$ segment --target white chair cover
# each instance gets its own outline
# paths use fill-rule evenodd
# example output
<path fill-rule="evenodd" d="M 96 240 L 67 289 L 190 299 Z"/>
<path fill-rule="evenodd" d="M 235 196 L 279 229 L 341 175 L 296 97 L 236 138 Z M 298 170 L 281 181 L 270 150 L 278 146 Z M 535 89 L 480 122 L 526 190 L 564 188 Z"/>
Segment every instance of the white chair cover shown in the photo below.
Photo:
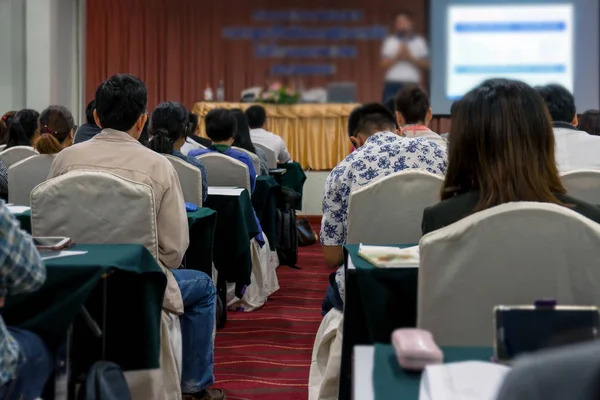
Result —
<path fill-rule="evenodd" d="M 600 269 L 595 263 L 600 257 L 600 225 L 565 207 L 546 203 L 517 202 L 504 204 L 471 215 L 453 224 L 424 236 L 420 243 L 420 259 L 418 305 L 418 326 L 432 332 L 437 344 L 444 346 L 491 346 L 493 342 L 493 308 L 498 305 L 530 305 L 540 298 L 551 298 L 564 305 L 585 305 L 600 306 Z"/>
<path fill-rule="evenodd" d="M 259 175 L 261 170 L 260 167 L 260 161 L 259 156 L 245 149 L 237 147 L 234 146 L 233 148 L 248 155 L 252 160 L 252 161 L 256 174 Z"/>
<path fill-rule="evenodd" d="M 233 158 L 216 152 L 202 154 L 196 157 L 204 163 L 207 173 L 207 181 L 209 186 L 230 186 L 246 188 L 251 193 L 251 188 L 248 168 L 244 163 Z"/>
<path fill-rule="evenodd" d="M 350 197 L 348 210 L 347 243 L 386 244 L 398 243 L 403 244 L 418 243 L 422 235 L 421 224 L 424 209 L 439 202 L 439 192 L 443 181 L 442 177 L 425 171 L 417 170 L 405 170 L 374 181 L 354 191 Z"/>
<path fill-rule="evenodd" d="M 155 205 L 152 188 L 145 184 L 131 181 L 107 172 L 78 170 L 68 173 L 44 182 L 34 188 L 31 194 L 31 212 L 32 232 L 34 236 L 64 236 L 72 238 L 76 243 L 105 244 L 134 243 L 143 244 L 158 261 L 158 246 Z M 178 316 L 172 316 L 163 310 L 161 332 L 161 347 L 161 368 L 156 370 L 132 371 L 125 372 L 134 400 L 149 399 L 163 400 L 181 398 L 180 386 L 182 357 L 181 348 L 181 330 Z"/>
<path fill-rule="evenodd" d="M 316 336 L 313 348 L 309 378 L 309 400 L 338 400 L 343 336 L 343 315 L 340 311 L 333 308 L 327 314 L 322 321 Z"/>
<path fill-rule="evenodd" d="M 206 148 L 192 139 L 188 137 L 182 146 L 180 150 L 181 153 L 187 156 L 190 151 L 194 149 L 201 149 Z"/>
<path fill-rule="evenodd" d="M 0 151 L 4 150 L 6 148 L 6 144 L 2 144 L 4 145 L 0 145 Z"/>
<path fill-rule="evenodd" d="M 4 150 L 0 152 L 0 159 L 5 165 L 8 168 L 17 162 L 29 157 L 40 154 L 32 147 L 28 146 L 15 146 L 8 149 Z"/>
<path fill-rule="evenodd" d="M 33 189 L 38 185 L 46 180 L 49 174 L 52 163 L 55 158 L 51 155 L 35 155 L 22 160 L 15 163 L 8 168 L 8 177 L 9 203 L 30 206 L 30 196 Z"/>
<path fill-rule="evenodd" d="M 600 170 L 592 170 L 583 169 L 579 170 L 573 170 L 561 174 L 561 179 L 564 185 L 567 190 L 567 194 L 581 200 L 594 204 L 600 204 Z"/>
<path fill-rule="evenodd" d="M 276 266 L 270 262 L 270 255 L 269 242 L 263 232 L 265 243 L 262 248 L 254 237 L 250 242 L 251 246 L 252 265 L 251 282 L 246 289 L 241 299 L 235 296 L 235 283 L 229 283 L 227 293 L 227 305 L 228 309 L 250 312 L 262 307 L 267 300 L 269 296 L 276 292 L 280 288 L 276 272 Z"/>
<path fill-rule="evenodd" d="M 265 153 L 267 160 L 267 164 L 269 169 L 272 169 L 277 168 L 278 156 L 278 154 L 272 149 L 264 145 L 259 143 L 253 142 L 254 147 L 262 148 Z"/>
<path fill-rule="evenodd" d="M 202 175 L 200 170 L 196 167 L 174 156 L 169 155 L 165 155 L 177 172 L 182 189 L 185 201 L 202 207 L 202 200 L 203 196 L 202 189 Z"/>

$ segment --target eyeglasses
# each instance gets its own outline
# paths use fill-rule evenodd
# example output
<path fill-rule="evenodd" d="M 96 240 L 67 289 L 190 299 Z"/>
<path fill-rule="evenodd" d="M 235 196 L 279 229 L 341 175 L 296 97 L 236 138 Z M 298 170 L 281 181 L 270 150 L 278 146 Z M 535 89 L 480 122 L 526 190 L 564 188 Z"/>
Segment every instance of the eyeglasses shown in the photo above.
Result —
<path fill-rule="evenodd" d="M 75 123 L 72 129 L 74 133 L 75 132 L 76 132 L 78 128 L 78 125 L 76 124 Z"/>

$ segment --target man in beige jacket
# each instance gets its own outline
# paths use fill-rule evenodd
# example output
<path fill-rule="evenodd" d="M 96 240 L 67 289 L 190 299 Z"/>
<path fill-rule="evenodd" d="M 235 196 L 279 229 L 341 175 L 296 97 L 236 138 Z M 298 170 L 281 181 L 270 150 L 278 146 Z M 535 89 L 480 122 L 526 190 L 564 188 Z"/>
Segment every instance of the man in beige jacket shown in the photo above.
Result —
<path fill-rule="evenodd" d="M 180 315 L 183 346 L 182 391 L 184 398 L 209 400 L 225 398 L 221 390 L 208 388 L 214 383 L 213 368 L 213 331 L 216 303 L 216 291 L 210 277 L 199 271 L 178 269 L 189 244 L 189 234 L 184 199 L 177 174 L 167 158 L 142 146 L 138 140 L 148 117 L 146 112 L 147 92 L 145 84 L 139 79 L 129 75 L 115 75 L 100 85 L 96 92 L 94 116 L 96 122 L 103 130 L 90 140 L 62 150 L 53 162 L 49 179 L 76 170 L 91 170 L 111 172 L 124 178 L 150 185 L 155 198 L 159 259 L 168 279 L 163 308 Z M 134 204 L 131 212 L 135 212 Z"/>

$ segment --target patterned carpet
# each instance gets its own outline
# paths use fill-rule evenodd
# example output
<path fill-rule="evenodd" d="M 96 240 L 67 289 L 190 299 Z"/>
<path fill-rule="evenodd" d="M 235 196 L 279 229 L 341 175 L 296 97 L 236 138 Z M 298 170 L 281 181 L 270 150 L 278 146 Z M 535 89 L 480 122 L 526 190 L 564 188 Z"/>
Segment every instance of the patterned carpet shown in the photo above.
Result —
<path fill-rule="evenodd" d="M 218 331 L 215 346 L 215 387 L 224 389 L 229 400 L 306 400 L 308 396 L 308 379 L 314 338 L 321 321 L 320 308 L 327 284 L 330 271 L 325 264 L 320 245 L 316 245 L 300 248 L 298 265 L 303 270 L 298 270 L 283 266 L 277 268 L 280 290 L 272 296 L 262 309 L 249 313 L 229 313 L 226 327 Z"/>

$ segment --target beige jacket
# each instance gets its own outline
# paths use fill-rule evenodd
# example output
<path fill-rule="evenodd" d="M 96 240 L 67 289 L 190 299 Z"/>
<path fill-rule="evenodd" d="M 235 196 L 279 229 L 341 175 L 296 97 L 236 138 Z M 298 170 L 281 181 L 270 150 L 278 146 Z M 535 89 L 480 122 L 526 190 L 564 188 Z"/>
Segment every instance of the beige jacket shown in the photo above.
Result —
<path fill-rule="evenodd" d="M 157 213 L 157 227 L 159 254 L 159 260 L 168 278 L 163 307 L 169 311 L 179 314 L 183 314 L 183 303 L 178 285 L 169 269 L 179 268 L 189 243 L 189 234 L 184 199 L 177 174 L 167 158 L 146 148 L 125 132 L 109 129 L 105 129 L 90 140 L 62 150 L 56 157 L 50 170 L 49 179 L 76 170 L 93 170 L 110 172 L 127 179 L 149 185 L 153 190 Z"/>

